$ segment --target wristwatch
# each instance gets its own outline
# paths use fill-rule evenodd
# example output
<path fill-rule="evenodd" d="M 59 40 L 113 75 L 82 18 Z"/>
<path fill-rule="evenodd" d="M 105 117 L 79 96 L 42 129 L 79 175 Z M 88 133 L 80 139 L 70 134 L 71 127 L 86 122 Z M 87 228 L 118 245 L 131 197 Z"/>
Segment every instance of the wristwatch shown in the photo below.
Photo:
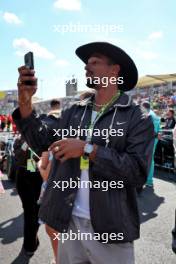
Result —
<path fill-rule="evenodd" d="M 88 143 L 86 143 L 84 147 L 84 153 L 83 157 L 86 158 L 88 158 L 91 153 L 92 153 L 94 148 L 92 144 Z"/>

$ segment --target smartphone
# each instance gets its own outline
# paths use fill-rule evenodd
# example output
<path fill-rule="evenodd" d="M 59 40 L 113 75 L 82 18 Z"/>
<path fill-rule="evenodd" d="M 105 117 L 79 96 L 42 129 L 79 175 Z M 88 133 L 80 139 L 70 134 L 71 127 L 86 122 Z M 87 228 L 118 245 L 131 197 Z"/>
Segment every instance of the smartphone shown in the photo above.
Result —
<path fill-rule="evenodd" d="M 34 69 L 34 59 L 33 52 L 29 52 L 23 56 L 25 57 L 24 58 L 25 66 L 30 69 Z"/>
<path fill-rule="evenodd" d="M 28 69 L 32 69 L 33 71 L 34 67 L 34 59 L 33 52 L 29 52 L 25 54 L 24 57 L 24 61 L 25 65 Z M 25 81 L 25 85 L 30 85 L 28 86 L 33 85 L 33 82 L 31 81 Z"/>

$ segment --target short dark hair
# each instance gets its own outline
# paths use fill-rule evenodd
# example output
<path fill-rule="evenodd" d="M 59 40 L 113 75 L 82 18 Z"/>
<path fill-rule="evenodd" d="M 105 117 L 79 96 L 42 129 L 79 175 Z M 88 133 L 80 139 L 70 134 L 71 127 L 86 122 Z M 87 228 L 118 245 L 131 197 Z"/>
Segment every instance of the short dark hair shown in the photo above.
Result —
<path fill-rule="evenodd" d="M 174 113 L 175 113 L 173 109 L 169 109 L 169 112 L 173 113 L 171 114 L 174 115 Z"/>
<path fill-rule="evenodd" d="M 53 107 L 59 105 L 60 107 L 60 101 L 57 99 L 53 99 L 52 101 L 51 99 L 50 106 Z"/>
<path fill-rule="evenodd" d="M 108 60 L 108 65 L 114 65 L 119 63 L 115 62 L 115 60 L 111 57 L 110 57 L 103 53 L 98 53 L 96 52 L 94 53 L 89 57 L 93 56 L 98 57 L 99 59 L 100 55 L 106 56 Z"/>
<path fill-rule="evenodd" d="M 143 103 L 142 101 L 142 106 L 148 110 L 150 110 L 150 103 L 148 101 L 144 101 Z"/>
<path fill-rule="evenodd" d="M 114 65 L 119 64 L 112 59 L 114 58 L 109 57 L 108 58 L 108 64 L 110 65 Z"/>

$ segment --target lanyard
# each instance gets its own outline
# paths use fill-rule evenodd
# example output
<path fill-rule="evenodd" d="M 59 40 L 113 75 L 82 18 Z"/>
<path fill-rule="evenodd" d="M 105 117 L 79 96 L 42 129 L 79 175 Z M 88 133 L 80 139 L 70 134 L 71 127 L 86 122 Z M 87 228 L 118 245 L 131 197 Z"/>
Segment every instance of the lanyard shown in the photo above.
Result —
<path fill-rule="evenodd" d="M 30 159 L 33 160 L 33 153 L 31 149 L 30 150 Z"/>
<path fill-rule="evenodd" d="M 29 146 L 28 148 L 30 151 L 30 158 L 33 159 L 33 155 L 37 157 L 39 160 L 40 158 Z"/>
<path fill-rule="evenodd" d="M 96 116 L 93 122 L 91 122 L 88 128 L 88 130 L 90 133 L 89 132 L 87 139 L 85 140 L 89 142 L 91 141 L 93 129 L 96 123 L 100 117 L 101 117 L 111 104 L 113 104 L 116 99 L 120 96 L 120 92 L 118 91 L 111 99 L 108 103 L 103 106 Z"/>

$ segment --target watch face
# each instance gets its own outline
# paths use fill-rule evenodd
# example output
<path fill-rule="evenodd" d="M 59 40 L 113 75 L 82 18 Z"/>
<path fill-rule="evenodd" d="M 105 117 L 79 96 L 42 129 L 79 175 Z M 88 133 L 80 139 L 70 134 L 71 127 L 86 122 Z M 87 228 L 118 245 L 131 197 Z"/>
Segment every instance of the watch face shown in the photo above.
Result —
<path fill-rule="evenodd" d="M 85 145 L 84 152 L 90 154 L 93 150 L 93 145 L 88 143 Z"/>

